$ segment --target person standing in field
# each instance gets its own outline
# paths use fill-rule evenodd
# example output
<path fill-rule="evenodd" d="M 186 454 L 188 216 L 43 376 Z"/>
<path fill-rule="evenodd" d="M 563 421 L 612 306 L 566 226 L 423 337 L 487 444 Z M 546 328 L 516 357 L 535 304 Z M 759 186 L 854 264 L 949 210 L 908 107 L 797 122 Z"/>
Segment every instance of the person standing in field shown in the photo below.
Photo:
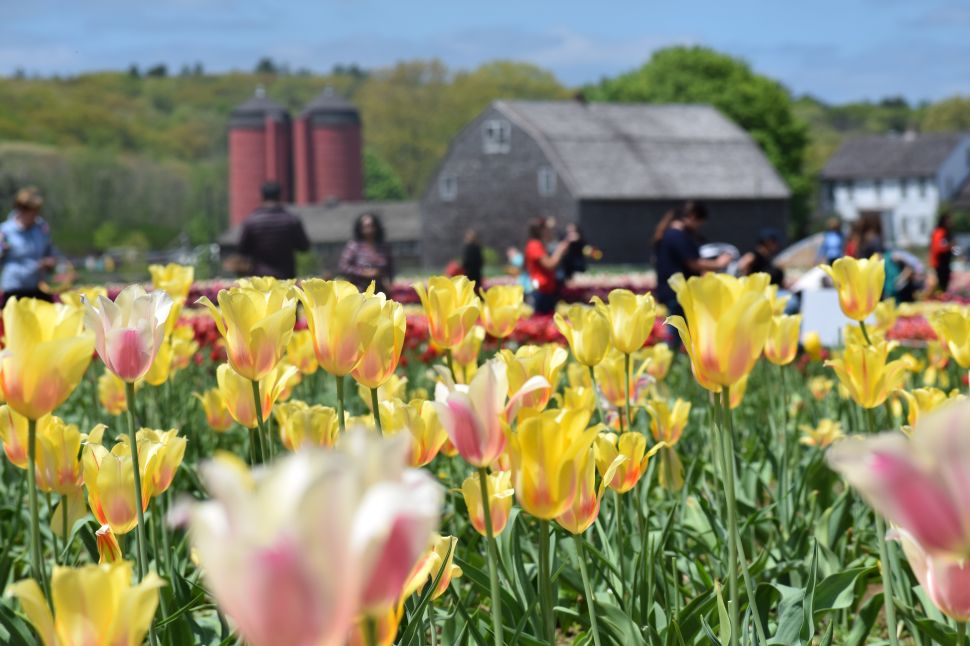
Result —
<path fill-rule="evenodd" d="M 6 221 L 0 225 L 0 287 L 3 293 L 3 305 L 10 297 L 26 297 L 52 301 L 51 296 L 39 288 L 47 273 L 53 270 L 57 263 L 57 253 L 53 245 L 50 229 L 47 223 L 40 215 L 43 199 L 37 188 L 27 187 L 19 190 L 16 195 L 13 208 Z"/>
<path fill-rule="evenodd" d="M 932 234 L 929 252 L 929 263 L 936 273 L 938 287 L 941 292 L 946 292 L 949 286 L 951 274 L 951 266 L 953 251 L 951 221 L 949 213 L 944 211 L 939 217 L 937 225 Z"/>
<path fill-rule="evenodd" d="M 473 281 L 478 288 L 482 288 L 484 258 L 481 245 L 478 238 L 478 232 L 474 229 L 468 229 L 465 235 L 464 244 L 462 252 L 462 262 L 461 266 L 462 272 L 470 281 Z"/>
<path fill-rule="evenodd" d="M 830 265 L 840 258 L 844 255 L 844 240 L 841 228 L 840 221 L 834 217 L 828 219 L 819 252 L 819 261 Z"/>
<path fill-rule="evenodd" d="M 555 235 L 554 218 L 537 218 L 529 225 L 529 239 L 526 245 L 524 254 L 525 268 L 533 287 L 532 296 L 533 308 L 537 314 L 550 315 L 555 309 L 561 286 L 557 276 L 557 270 L 570 245 L 577 237 L 576 233 L 569 234 L 562 240 L 557 243 L 554 242 Z"/>
<path fill-rule="evenodd" d="M 366 289 L 373 280 L 377 291 L 389 296 L 394 274 L 393 257 L 389 246 L 385 242 L 384 228 L 380 219 L 376 213 L 365 212 L 358 217 L 353 229 L 354 239 L 347 243 L 341 255 L 339 263 L 339 271 L 345 279 L 354 284 L 361 290 Z"/>
<path fill-rule="evenodd" d="M 720 271 L 726 268 L 732 259 L 730 254 L 725 253 L 717 258 L 705 259 L 700 257 L 699 233 L 707 219 L 707 208 L 701 203 L 690 201 L 681 209 L 675 209 L 667 212 L 658 225 L 653 237 L 657 278 L 656 299 L 666 307 L 671 314 L 682 314 L 682 310 L 669 283 L 670 278 L 679 273 L 687 278 L 711 271 Z"/>
<path fill-rule="evenodd" d="M 296 277 L 296 251 L 309 251 L 310 243 L 302 222 L 299 217 L 286 209 L 281 202 L 281 188 L 278 182 L 268 181 L 262 185 L 263 204 L 247 217 L 242 226 L 238 252 L 249 260 L 249 274 L 261 276 L 270 276 L 281 279 L 291 279 Z"/>

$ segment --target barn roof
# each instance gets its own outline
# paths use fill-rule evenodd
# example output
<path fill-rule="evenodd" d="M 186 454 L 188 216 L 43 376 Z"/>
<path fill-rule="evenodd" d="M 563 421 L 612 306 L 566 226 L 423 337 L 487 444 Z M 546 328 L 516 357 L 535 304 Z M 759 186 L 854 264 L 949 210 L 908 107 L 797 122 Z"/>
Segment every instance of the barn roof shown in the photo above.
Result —
<path fill-rule="evenodd" d="M 941 165 L 967 135 L 959 133 L 926 133 L 922 134 L 862 136 L 847 139 L 825 165 L 821 174 L 824 179 L 867 179 L 921 177 L 934 176 L 940 169 Z"/>
<path fill-rule="evenodd" d="M 791 192 L 759 147 L 746 132 L 711 106 L 590 103 L 571 101 L 495 101 L 494 107 L 533 137 L 546 153 L 576 197 L 582 199 L 643 199 L 678 198 L 719 199 L 788 198 Z"/>
<path fill-rule="evenodd" d="M 419 205 L 415 202 L 367 202 L 361 201 L 299 206 L 291 205 L 289 209 L 301 217 L 311 244 L 341 243 L 351 239 L 353 226 L 358 216 L 365 212 L 375 212 L 379 215 L 384 226 L 386 241 L 391 242 L 407 242 L 421 240 L 421 219 Z M 235 226 L 221 235 L 218 242 L 223 245 L 235 246 L 238 242 L 241 227 Z"/>

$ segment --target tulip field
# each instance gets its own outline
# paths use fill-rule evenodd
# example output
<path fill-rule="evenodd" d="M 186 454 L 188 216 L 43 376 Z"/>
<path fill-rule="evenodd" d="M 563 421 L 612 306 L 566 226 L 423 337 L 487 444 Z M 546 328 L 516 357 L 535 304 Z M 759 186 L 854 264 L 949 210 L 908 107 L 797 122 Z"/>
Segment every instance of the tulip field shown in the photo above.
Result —
<path fill-rule="evenodd" d="M 849 324 L 844 347 L 823 347 L 761 274 L 739 279 L 721 274 L 671 279 L 683 313 L 668 313 L 648 294 L 621 288 L 599 291 L 587 302 L 561 305 L 554 317 L 533 317 L 518 286 L 497 285 L 479 291 L 465 277 L 436 277 L 414 284 L 415 302 L 404 303 L 342 281 L 244 279 L 199 299 L 190 267 L 152 266 L 152 285 L 78 289 L 61 295 L 59 304 L 12 298 L 3 309 L 3 348 L 0 354 L 0 531 L 0 644 L 63 646 L 207 644 L 264 646 L 578 644 L 605 645 L 970 644 L 970 407 L 963 394 L 970 361 L 970 307 L 951 301 L 898 306 L 881 299 L 885 277 L 882 259 L 840 259 L 827 268 Z"/>

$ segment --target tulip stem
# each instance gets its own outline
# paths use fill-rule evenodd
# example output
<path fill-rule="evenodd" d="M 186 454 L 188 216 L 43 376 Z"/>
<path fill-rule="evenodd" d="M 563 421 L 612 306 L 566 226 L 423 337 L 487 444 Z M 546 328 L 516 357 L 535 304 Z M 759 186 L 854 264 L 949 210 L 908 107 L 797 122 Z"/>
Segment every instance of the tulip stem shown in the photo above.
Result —
<path fill-rule="evenodd" d="M 337 399 L 337 407 L 338 425 L 341 435 L 346 431 L 345 422 L 344 399 L 345 376 L 341 375 L 335 375 Z"/>
<path fill-rule="evenodd" d="M 573 539 L 576 545 L 580 572 L 587 604 L 590 623 L 590 629 L 592 633 L 595 646 L 601 646 L 601 641 L 599 633 L 594 594 L 587 571 L 586 560 L 587 556 L 585 539 L 575 535 Z"/>
<path fill-rule="evenodd" d="M 378 638 L 377 621 L 372 615 L 368 614 L 364 617 L 363 624 L 363 630 L 365 638 L 365 642 L 366 646 L 378 646 Z"/>
<path fill-rule="evenodd" d="M 600 402 L 599 393 L 595 376 L 594 367 L 592 366 L 588 366 L 591 385 L 593 391 L 594 407 L 599 417 L 599 422 L 604 424 L 606 423 L 606 419 L 600 407 Z"/>
<path fill-rule="evenodd" d="M 70 531 L 68 527 L 68 496 L 63 494 L 60 496 L 61 518 L 62 527 L 63 551 L 65 554 L 69 545 L 69 539 Z"/>
<path fill-rule="evenodd" d="M 620 577 L 619 586 L 622 597 L 619 601 L 625 606 L 627 582 L 626 569 L 626 558 L 624 558 L 624 538 L 621 497 L 616 489 L 612 489 L 613 509 L 613 518 L 615 525 L 617 555 Z"/>
<path fill-rule="evenodd" d="M 260 457 L 262 463 L 267 463 L 272 451 L 271 446 L 271 439 L 267 431 L 265 421 L 263 417 L 262 402 L 260 394 L 260 385 L 258 380 L 251 380 L 254 403 L 254 407 L 258 429 Z"/>
<path fill-rule="evenodd" d="M 458 382 L 456 372 L 454 366 L 454 362 L 452 350 L 449 348 L 445 350 L 447 365 L 451 374 L 453 382 L 457 384 Z"/>
<path fill-rule="evenodd" d="M 555 623 L 553 613 L 551 587 L 550 565 L 549 561 L 550 555 L 550 532 L 549 521 L 542 519 L 539 523 L 539 539 L 538 590 L 546 638 L 549 644 L 555 644 Z"/>
<path fill-rule="evenodd" d="M 383 431 L 380 413 L 378 390 L 377 388 L 371 388 L 371 394 L 372 406 L 376 429 L 379 435 L 383 436 Z"/>
<path fill-rule="evenodd" d="M 137 552 L 137 558 L 136 562 L 139 582 L 146 576 L 148 563 L 144 512 L 143 507 L 141 477 L 136 434 L 136 427 L 134 410 L 135 406 L 135 385 L 131 382 L 126 382 L 126 395 L 128 430 L 128 437 L 130 446 L 134 484 L 136 509 L 138 522 L 136 528 Z"/>
<path fill-rule="evenodd" d="M 956 642 L 957 646 L 967 646 L 968 642 L 967 635 L 967 622 L 961 621 L 956 622 L 956 630 L 957 638 Z"/>
<path fill-rule="evenodd" d="M 728 612 L 731 625 L 731 646 L 738 646 L 740 629 L 739 622 L 738 556 L 738 539 L 737 508 L 734 475 L 733 436 L 733 421 L 730 405 L 730 386 L 724 386 L 721 393 L 721 404 L 724 422 L 721 431 L 723 436 L 721 444 L 723 475 L 728 528 L 728 563 L 729 605 Z"/>
<path fill-rule="evenodd" d="M 490 498 L 488 492 L 488 473 L 486 468 L 480 467 L 478 471 L 479 475 L 484 523 L 486 531 L 487 547 L 487 557 L 489 569 L 491 600 L 491 610 L 494 638 L 496 646 L 504 646 L 501 599 L 501 590 L 499 584 L 497 569 L 498 554 L 493 529 L 490 506 Z"/>
<path fill-rule="evenodd" d="M 872 345 L 871 339 L 868 333 L 867 327 L 864 320 L 859 322 L 860 328 L 867 345 Z"/>
<path fill-rule="evenodd" d="M 627 430 L 633 431 L 633 416 L 631 406 L 631 398 L 632 362 L 630 353 L 625 353 L 625 405 L 627 421 Z"/>
<path fill-rule="evenodd" d="M 890 551 L 885 537 L 886 533 L 885 525 L 881 516 L 874 512 L 876 524 L 876 529 L 880 554 L 880 569 L 884 591 L 884 609 L 890 646 L 898 646 L 898 641 L 896 633 L 896 620 Z M 873 409 L 866 407 L 865 412 L 868 431 L 870 435 L 875 435 L 876 427 Z"/>
<path fill-rule="evenodd" d="M 31 522 L 30 529 L 30 548 L 31 562 L 34 579 L 41 585 L 49 604 L 51 599 L 43 563 L 39 519 L 39 506 L 36 479 L 36 420 L 28 419 L 28 474 L 29 506 Z"/>

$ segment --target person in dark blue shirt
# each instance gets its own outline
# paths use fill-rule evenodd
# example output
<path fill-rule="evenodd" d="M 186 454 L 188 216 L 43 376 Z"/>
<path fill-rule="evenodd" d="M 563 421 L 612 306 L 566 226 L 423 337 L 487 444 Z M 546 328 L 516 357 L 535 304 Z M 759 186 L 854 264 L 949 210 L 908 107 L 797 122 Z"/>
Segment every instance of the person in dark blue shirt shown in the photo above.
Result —
<path fill-rule="evenodd" d="M 54 269 L 57 263 L 57 254 L 53 246 L 49 225 L 39 215 L 44 200 L 34 187 L 22 188 L 16 195 L 14 207 L 7 220 L 0 224 L 0 289 L 3 293 L 3 303 L 13 296 L 35 298 L 50 301 L 51 296 L 39 288 L 47 273 Z"/>
<path fill-rule="evenodd" d="M 656 300 L 666 306 L 670 314 L 682 314 L 682 310 L 668 281 L 674 274 L 681 273 L 686 278 L 699 275 L 708 271 L 720 271 L 727 267 L 731 260 L 730 254 L 725 254 L 713 259 L 700 258 L 698 237 L 701 229 L 707 218 L 707 209 L 702 203 L 690 201 L 681 209 L 674 209 L 664 215 L 654 234 L 655 263 L 657 276 Z"/>

